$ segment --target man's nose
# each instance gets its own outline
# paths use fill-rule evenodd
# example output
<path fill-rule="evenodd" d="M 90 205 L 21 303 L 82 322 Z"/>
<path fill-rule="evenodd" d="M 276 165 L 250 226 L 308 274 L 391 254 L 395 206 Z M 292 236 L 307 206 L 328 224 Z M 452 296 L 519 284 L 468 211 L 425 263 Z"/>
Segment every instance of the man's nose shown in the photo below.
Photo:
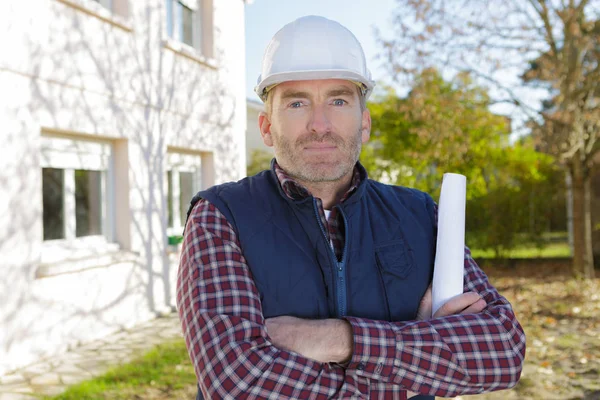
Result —
<path fill-rule="evenodd" d="M 331 122 L 329 116 L 327 112 L 326 105 L 316 105 L 312 107 L 311 117 L 309 123 L 308 130 L 313 133 L 318 134 L 322 134 L 329 133 L 332 128 Z"/>

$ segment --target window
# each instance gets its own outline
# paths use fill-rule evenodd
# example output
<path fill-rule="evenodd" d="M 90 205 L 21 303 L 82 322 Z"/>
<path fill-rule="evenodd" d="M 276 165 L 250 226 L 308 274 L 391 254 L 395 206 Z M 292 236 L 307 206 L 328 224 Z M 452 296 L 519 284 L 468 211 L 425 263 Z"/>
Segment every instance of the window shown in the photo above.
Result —
<path fill-rule="evenodd" d="M 94 2 L 99 4 L 103 7 L 108 10 L 114 15 L 127 18 L 129 17 L 129 0 L 91 0 Z"/>
<path fill-rule="evenodd" d="M 107 189 L 109 176 L 111 169 L 111 146 L 108 142 L 74 139 L 51 136 L 42 136 L 42 181 L 43 203 L 43 241 L 63 240 L 70 241 L 85 237 L 94 236 L 101 237 L 109 242 L 112 238 L 111 223 L 109 217 L 110 197 Z"/>
<path fill-rule="evenodd" d="M 205 4 L 205 0 L 166 0 L 166 8 L 167 30 L 169 38 L 183 43 L 192 47 L 210 57 L 208 45 L 205 43 L 208 37 L 204 37 L 207 32 L 206 28 L 210 26 L 210 21 L 206 20 L 202 8 L 210 6 L 210 4 Z"/>
<path fill-rule="evenodd" d="M 102 235 L 102 210 L 103 199 L 102 192 L 103 171 L 75 170 L 75 215 L 76 237 L 98 235 Z"/>
<path fill-rule="evenodd" d="M 64 170 L 52 168 L 42 168 L 43 194 L 43 228 L 44 226 L 43 236 L 44 240 L 62 239 L 65 237 L 64 210 Z"/>
<path fill-rule="evenodd" d="M 113 0 L 93 0 L 106 8 L 112 11 L 113 7 Z"/>
<path fill-rule="evenodd" d="M 177 153 L 169 152 L 168 157 L 167 186 L 167 204 L 168 236 L 178 236 L 182 234 L 186 218 L 189 205 L 192 198 L 202 187 L 202 169 L 201 156 L 199 155 Z"/>
<path fill-rule="evenodd" d="M 186 5 L 181 5 L 181 26 L 181 40 L 182 42 L 196 48 L 194 44 L 194 32 L 193 34 L 194 26 L 195 14 L 193 10 L 185 6 Z"/>
<path fill-rule="evenodd" d="M 99 19 L 124 30 L 130 32 L 133 30 L 129 10 L 129 0 L 56 0 L 79 11 Z"/>

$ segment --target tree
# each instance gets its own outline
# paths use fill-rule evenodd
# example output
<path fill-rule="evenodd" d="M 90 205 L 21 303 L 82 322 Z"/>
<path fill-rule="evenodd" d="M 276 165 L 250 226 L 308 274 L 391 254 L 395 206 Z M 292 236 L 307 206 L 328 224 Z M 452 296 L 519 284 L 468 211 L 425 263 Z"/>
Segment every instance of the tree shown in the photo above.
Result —
<path fill-rule="evenodd" d="M 409 94 L 406 98 L 399 98 L 391 88 L 386 94 L 369 105 L 373 119 L 372 140 L 367 144 L 362 160 L 373 169 L 381 171 L 378 177 L 385 174 L 387 180 L 395 183 L 418 188 L 436 195 L 444 172 L 454 172 L 466 175 L 469 181 L 469 197 L 477 197 L 487 192 L 497 178 L 495 167 L 508 143 L 510 122 L 504 117 L 489 112 L 489 97 L 483 89 L 475 85 L 468 74 L 461 74 L 451 82 L 445 81 L 436 69 L 427 69 L 417 76 Z"/>
<path fill-rule="evenodd" d="M 444 171 L 465 174 L 468 180 L 468 205 L 467 222 L 469 243 L 480 248 L 493 248 L 498 256 L 517 245 L 520 237 L 534 242 L 539 241 L 547 226 L 544 222 L 552 205 L 551 199 L 557 185 L 548 185 L 549 178 L 555 175 L 552 157 L 536 152 L 531 139 L 512 144 L 508 141 L 510 121 L 489 111 L 490 100 L 486 90 L 474 84 L 468 74 L 460 74 L 451 82 L 445 81 L 435 69 L 427 69 L 417 76 L 407 96 L 400 99 L 392 89 L 369 104 L 373 121 L 372 138 L 363 149 L 361 160 L 373 178 L 424 190 L 437 198 Z"/>
<path fill-rule="evenodd" d="M 502 2 L 487 0 L 398 0 L 398 8 L 394 19 L 395 35 L 391 40 L 381 39 L 392 73 L 398 78 L 413 76 L 429 66 L 437 66 L 454 73 L 468 73 L 491 86 L 494 102 L 503 102 L 514 105 L 529 117 L 543 146 L 573 178 L 573 215 L 574 247 L 573 270 L 577 276 L 590 278 L 594 275 L 591 242 L 590 175 L 595 155 L 600 148 L 600 51 L 600 0 L 509 0 Z M 544 110 L 532 104 L 531 93 L 530 88 L 552 102 L 552 108 Z"/>
<path fill-rule="evenodd" d="M 556 196 L 564 187 L 564 180 L 555 165 L 552 157 L 536 151 L 531 137 L 504 148 L 502 159 L 497 159 L 498 177 L 496 184 L 489 188 L 488 192 L 467 202 L 467 241 L 478 248 L 493 249 L 498 257 L 503 257 L 507 251 L 523 243 L 541 248 L 545 243 L 544 233 L 557 228 L 563 232 L 566 227 L 566 220 L 564 216 L 564 196 Z"/>
<path fill-rule="evenodd" d="M 598 104 L 600 100 L 600 88 L 594 83 L 583 88 L 586 92 L 577 94 L 578 89 L 562 90 L 554 90 L 553 97 L 544 102 L 541 113 L 543 117 L 542 123 L 532 123 L 533 133 L 537 140 L 539 148 L 549 153 L 559 155 L 572 183 L 567 195 L 572 198 L 573 234 L 574 243 L 584 243 L 583 251 L 574 251 L 575 264 L 583 263 L 583 272 L 576 268 L 575 273 L 587 277 L 594 277 L 593 258 L 591 200 L 591 174 L 594 158 L 598 148 L 599 113 Z M 525 82 L 539 82 L 548 83 L 557 88 L 561 85 L 561 73 L 556 73 L 552 55 L 548 51 L 530 63 L 530 68 L 522 75 Z M 600 22 L 596 22 L 593 28 L 599 32 L 588 36 L 595 37 L 595 43 L 591 45 L 592 50 L 583 56 L 581 72 L 584 76 L 595 70 L 597 64 L 600 59 Z"/>
<path fill-rule="evenodd" d="M 264 170 L 270 169 L 270 165 L 271 161 L 274 156 L 271 152 L 265 151 L 267 150 L 254 149 L 251 154 L 249 163 L 247 167 L 247 175 L 252 176 Z"/>

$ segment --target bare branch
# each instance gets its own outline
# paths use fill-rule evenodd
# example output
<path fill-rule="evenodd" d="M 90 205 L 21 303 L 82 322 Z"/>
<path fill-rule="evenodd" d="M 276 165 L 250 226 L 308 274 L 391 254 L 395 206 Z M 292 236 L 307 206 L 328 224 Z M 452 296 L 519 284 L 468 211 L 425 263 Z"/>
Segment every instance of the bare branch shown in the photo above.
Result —
<path fill-rule="evenodd" d="M 543 22 L 545 29 L 545 36 L 549 45 L 550 45 L 552 52 L 553 57 L 558 57 L 559 52 L 552 27 L 546 2 L 545 0 L 538 0 L 540 8 L 539 8 L 534 5 L 535 1 L 533 0 L 527 0 L 534 6 Z"/>
<path fill-rule="evenodd" d="M 584 10 L 587 5 L 588 5 L 589 1 L 590 0 L 582 0 L 578 6 L 576 8 L 576 13 L 579 14 L 583 13 Z"/>

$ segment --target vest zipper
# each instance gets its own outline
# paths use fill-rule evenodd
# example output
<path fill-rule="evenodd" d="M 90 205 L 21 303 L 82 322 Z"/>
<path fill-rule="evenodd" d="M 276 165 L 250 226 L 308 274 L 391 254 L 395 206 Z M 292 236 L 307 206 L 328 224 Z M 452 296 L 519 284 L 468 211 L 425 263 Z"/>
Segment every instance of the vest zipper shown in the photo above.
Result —
<path fill-rule="evenodd" d="M 339 212 L 343 219 L 344 223 L 344 245 L 342 253 L 342 261 L 338 265 L 338 278 L 340 282 L 340 288 L 338 288 L 339 298 L 340 316 L 345 316 L 347 309 L 347 297 L 346 270 L 346 266 L 348 242 L 348 233 L 349 229 L 346 217 L 340 206 L 335 206 L 338 208 Z"/>
<path fill-rule="evenodd" d="M 345 268 L 347 241 L 344 242 L 344 248 L 341 262 L 338 262 L 321 220 L 319 211 L 317 205 L 316 199 L 313 198 L 313 204 L 316 218 L 329 252 L 330 257 L 337 270 L 335 276 L 334 284 L 337 295 L 337 316 L 342 318 L 346 313 L 347 301 L 346 297 Z M 344 220 L 346 240 L 347 240 L 347 229 L 346 218 L 339 206 L 338 208 Z"/>

